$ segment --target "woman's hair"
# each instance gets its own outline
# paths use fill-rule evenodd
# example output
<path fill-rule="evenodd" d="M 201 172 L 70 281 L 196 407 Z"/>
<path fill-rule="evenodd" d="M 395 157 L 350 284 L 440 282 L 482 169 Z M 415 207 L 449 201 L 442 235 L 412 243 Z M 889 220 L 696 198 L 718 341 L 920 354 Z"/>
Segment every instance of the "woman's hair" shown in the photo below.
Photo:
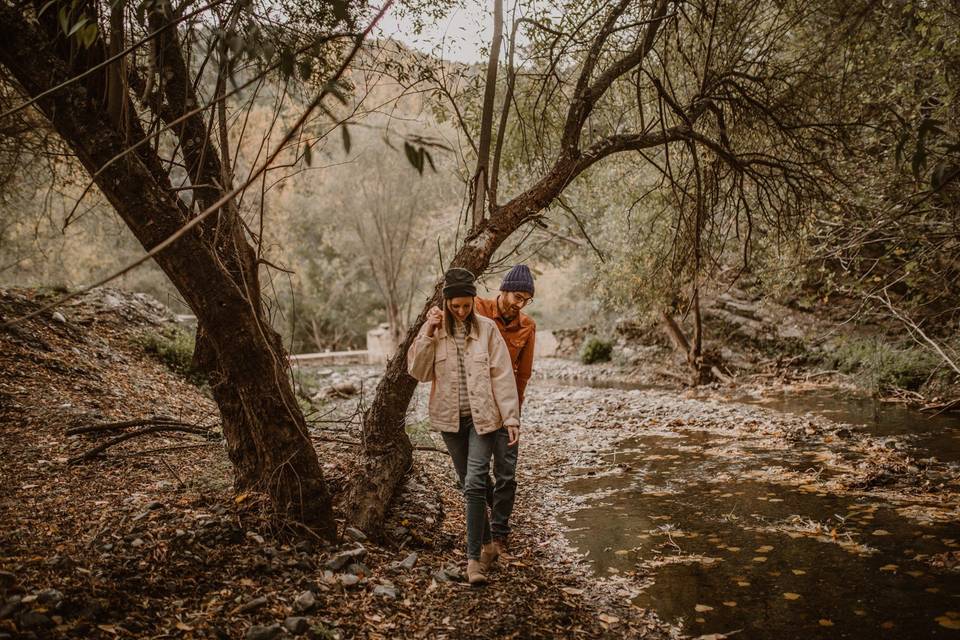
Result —
<path fill-rule="evenodd" d="M 451 299 L 445 299 L 443 307 L 444 311 L 444 324 L 450 334 L 453 335 L 453 330 L 456 325 L 456 320 L 450 310 L 448 304 Z M 464 321 L 468 335 L 472 331 L 476 324 L 476 303 L 474 302 L 470 312 Z"/>

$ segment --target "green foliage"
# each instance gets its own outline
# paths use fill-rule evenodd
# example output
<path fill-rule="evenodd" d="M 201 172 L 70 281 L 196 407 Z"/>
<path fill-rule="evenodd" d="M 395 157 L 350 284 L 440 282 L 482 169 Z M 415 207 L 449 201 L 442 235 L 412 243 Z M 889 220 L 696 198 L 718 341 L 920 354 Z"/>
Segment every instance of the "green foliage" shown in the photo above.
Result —
<path fill-rule="evenodd" d="M 603 339 L 596 337 L 590 337 L 584 341 L 580 354 L 580 359 L 585 364 L 591 364 L 599 362 L 607 362 L 611 360 L 613 345 L 612 341 Z"/>
<path fill-rule="evenodd" d="M 941 363 L 928 351 L 916 346 L 898 347 L 890 344 L 888 340 L 876 336 L 876 338 L 855 338 L 845 339 L 828 351 L 822 360 L 825 366 L 859 377 L 864 385 L 876 391 L 895 388 L 916 390 L 928 380 Z"/>
<path fill-rule="evenodd" d="M 192 383 L 199 386 L 203 381 L 203 376 L 193 365 L 193 357 L 195 340 L 193 335 L 177 326 L 170 326 L 158 332 L 151 331 L 141 335 L 138 339 L 138 343 L 148 353 L 154 356 L 163 363 L 171 370 L 185 377 Z"/>

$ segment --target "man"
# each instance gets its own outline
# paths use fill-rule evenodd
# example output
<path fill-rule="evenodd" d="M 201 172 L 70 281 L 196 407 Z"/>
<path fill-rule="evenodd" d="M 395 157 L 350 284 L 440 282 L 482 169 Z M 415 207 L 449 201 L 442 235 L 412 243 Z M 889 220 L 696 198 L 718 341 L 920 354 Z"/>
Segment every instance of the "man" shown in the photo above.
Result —
<path fill-rule="evenodd" d="M 507 346 L 512 362 L 521 411 L 524 399 L 525 388 L 531 375 L 534 355 L 536 326 L 535 320 L 520 311 L 532 302 L 535 291 L 532 273 L 526 265 L 520 264 L 513 267 L 502 280 L 499 293 L 494 300 L 476 298 L 476 312 L 494 320 Z M 483 559 L 487 566 L 508 549 L 507 542 L 510 531 L 509 520 L 515 502 L 518 446 L 509 444 L 509 435 L 502 429 L 497 435 L 493 458 L 494 482 L 488 481 L 488 499 L 491 509 L 491 527 L 494 545 L 494 555 L 486 554 Z"/>

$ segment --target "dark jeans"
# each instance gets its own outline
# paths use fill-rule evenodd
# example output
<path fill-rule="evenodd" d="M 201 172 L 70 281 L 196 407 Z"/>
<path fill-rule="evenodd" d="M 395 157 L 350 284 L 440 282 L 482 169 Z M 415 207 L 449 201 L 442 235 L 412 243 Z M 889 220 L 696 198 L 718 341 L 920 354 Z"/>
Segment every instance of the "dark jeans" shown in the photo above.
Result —
<path fill-rule="evenodd" d="M 509 519 L 513 510 L 516 492 L 516 473 L 519 445 L 508 446 L 509 436 L 506 427 L 495 432 L 495 441 L 493 453 L 493 480 L 487 475 L 488 503 L 491 508 L 491 529 L 493 538 L 507 538 L 510 532 Z"/>
<path fill-rule="evenodd" d="M 497 433 L 481 435 L 477 433 L 470 416 L 461 416 L 459 432 L 441 434 L 450 455 L 462 487 L 465 500 L 467 555 L 468 559 L 479 560 L 482 545 L 491 541 L 491 534 L 486 512 L 489 488 L 489 467 L 496 440 Z"/>

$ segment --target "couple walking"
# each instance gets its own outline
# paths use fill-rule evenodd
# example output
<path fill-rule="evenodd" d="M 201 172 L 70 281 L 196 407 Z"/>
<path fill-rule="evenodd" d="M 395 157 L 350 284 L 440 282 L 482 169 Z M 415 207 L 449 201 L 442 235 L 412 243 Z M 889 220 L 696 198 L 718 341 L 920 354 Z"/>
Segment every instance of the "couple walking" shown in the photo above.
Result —
<path fill-rule="evenodd" d="M 531 374 L 535 339 L 535 322 L 520 311 L 533 300 L 534 279 L 527 265 L 516 265 L 504 277 L 497 297 L 492 300 L 476 297 L 475 275 L 466 269 L 452 268 L 444 275 L 444 308 L 433 307 L 408 353 L 408 371 L 418 381 L 432 383 L 429 406 L 431 428 L 441 433 L 463 488 L 466 513 L 467 579 L 471 585 L 485 584 L 492 564 L 506 549 L 516 489 L 515 478 L 520 430 L 520 411 L 527 382 Z M 488 475 L 493 460 L 494 480 Z"/>

